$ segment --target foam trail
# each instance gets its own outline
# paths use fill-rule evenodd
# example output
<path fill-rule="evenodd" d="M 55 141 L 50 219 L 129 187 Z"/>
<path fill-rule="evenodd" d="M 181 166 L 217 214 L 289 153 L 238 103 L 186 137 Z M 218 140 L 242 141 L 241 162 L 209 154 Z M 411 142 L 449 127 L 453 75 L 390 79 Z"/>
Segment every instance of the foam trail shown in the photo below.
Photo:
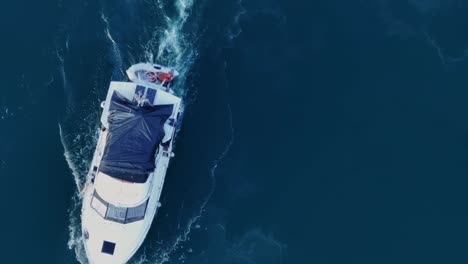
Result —
<path fill-rule="evenodd" d="M 69 52 L 69 43 L 70 39 L 68 35 L 65 41 L 65 47 L 67 52 Z"/>
<path fill-rule="evenodd" d="M 174 63 L 180 66 L 183 53 L 181 42 L 181 38 L 180 34 L 184 25 L 189 15 L 193 4 L 193 0 L 178 0 L 176 4 L 178 11 L 178 17 L 174 20 L 166 19 L 168 25 L 163 35 L 160 39 L 160 42 L 156 59 L 161 60 L 166 54 L 164 53 L 169 52 L 175 54 Z"/>
<path fill-rule="evenodd" d="M 145 46 L 145 56 L 147 61 L 159 63 L 174 67 L 182 74 L 179 78 L 179 83 L 184 83 L 186 73 L 193 62 L 194 50 L 192 43 L 188 40 L 186 35 L 183 33 L 183 29 L 191 13 L 194 2 L 193 0 L 179 0 L 175 3 L 177 10 L 177 16 L 173 18 L 168 17 L 162 10 L 165 20 L 165 28 L 155 30 L 151 38 Z M 158 7 L 162 8 L 165 6 L 160 2 L 158 2 Z M 186 94 L 183 90 L 182 95 Z"/>
<path fill-rule="evenodd" d="M 424 32 L 425 37 L 428 42 L 433 48 L 436 52 L 443 65 L 446 65 L 446 60 L 444 55 L 441 49 L 433 38 L 426 32 Z"/>
<path fill-rule="evenodd" d="M 240 25 L 240 18 L 244 15 L 245 15 L 247 11 L 242 4 L 242 0 L 239 0 L 237 3 L 239 9 L 238 13 L 234 16 L 232 28 L 228 30 L 228 39 L 231 41 L 235 39 L 242 33 L 242 29 Z"/>
<path fill-rule="evenodd" d="M 225 158 L 234 142 L 234 138 L 235 132 L 233 125 L 233 121 L 232 114 L 231 106 L 228 104 L 229 119 L 230 135 L 230 139 L 221 155 L 213 162 L 213 165 L 211 169 L 210 174 L 213 184 L 209 194 L 202 205 L 202 207 L 200 211 L 203 211 L 206 205 L 214 192 L 216 184 L 216 171 L 221 161 Z"/>
<path fill-rule="evenodd" d="M 75 251 L 75 255 L 78 262 L 82 264 L 86 264 L 88 263 L 84 247 L 84 242 L 82 238 L 81 231 L 81 221 L 80 217 L 81 217 L 80 213 L 81 205 L 81 196 L 77 193 L 73 198 L 73 205 L 69 212 L 70 223 L 69 226 L 69 233 L 68 248 Z"/>
<path fill-rule="evenodd" d="M 86 264 L 87 261 L 81 234 L 81 215 L 82 195 L 81 191 L 86 180 L 86 175 L 89 168 L 90 157 L 92 154 L 98 135 L 98 130 L 95 125 L 97 122 L 97 114 L 92 112 L 83 118 L 78 116 L 67 116 L 71 120 L 80 119 L 84 121 L 81 126 L 69 128 L 70 134 L 66 134 L 67 128 L 67 120 L 58 124 L 60 138 L 64 151 L 64 155 L 75 181 L 76 191 L 72 199 L 72 205 L 69 211 L 69 235 L 68 246 L 70 250 L 74 250 L 78 263 Z M 68 112 L 67 115 L 73 115 L 78 113 Z"/>
<path fill-rule="evenodd" d="M 114 64 L 114 77 L 118 79 L 122 78 L 122 76 L 125 76 L 123 69 L 122 57 L 121 52 L 116 42 L 110 32 L 108 19 L 107 18 L 103 12 L 101 12 L 101 18 L 105 24 L 105 29 L 104 29 L 107 39 L 110 41 L 112 49 L 112 56 Z"/>
<path fill-rule="evenodd" d="M 59 128 L 59 132 L 61 143 L 64 149 L 64 156 L 67 163 L 72 172 L 77 190 L 82 190 L 83 186 L 83 182 L 80 178 L 79 172 L 77 167 L 73 161 L 72 159 L 72 155 L 67 146 L 63 132 L 60 122 L 58 125 Z M 80 196 L 82 194 L 78 193 L 79 197 Z"/>
<path fill-rule="evenodd" d="M 62 81 L 62 85 L 65 98 L 67 105 L 70 109 L 74 107 L 74 103 L 72 99 L 73 97 L 71 90 L 67 87 L 69 87 L 67 78 L 65 70 L 65 61 L 64 57 L 61 53 L 61 52 L 57 47 L 56 51 L 56 55 L 60 63 L 59 64 L 59 71 Z M 66 43 L 67 48 L 68 46 L 68 39 Z"/>
<path fill-rule="evenodd" d="M 60 122 L 58 125 L 59 129 L 59 133 L 61 142 L 64 149 L 64 156 L 71 171 L 74 178 L 77 191 L 74 196 L 72 200 L 72 206 L 69 210 L 69 215 L 70 223 L 68 227 L 69 233 L 68 247 L 70 250 L 74 250 L 78 261 L 83 264 L 87 263 L 87 262 L 84 250 L 80 227 L 81 225 L 79 216 L 80 216 L 79 212 L 81 205 L 82 194 L 80 191 L 83 187 L 84 178 L 81 177 L 78 166 L 74 163 L 72 153 L 69 149 L 63 132 Z"/>
<path fill-rule="evenodd" d="M 447 64 L 453 63 L 457 63 L 465 61 L 468 57 L 468 48 L 464 50 L 463 55 L 456 57 L 445 56 L 441 48 L 433 37 L 431 37 L 427 32 L 423 32 L 425 37 L 428 42 L 436 52 L 443 66 L 447 66 Z"/>

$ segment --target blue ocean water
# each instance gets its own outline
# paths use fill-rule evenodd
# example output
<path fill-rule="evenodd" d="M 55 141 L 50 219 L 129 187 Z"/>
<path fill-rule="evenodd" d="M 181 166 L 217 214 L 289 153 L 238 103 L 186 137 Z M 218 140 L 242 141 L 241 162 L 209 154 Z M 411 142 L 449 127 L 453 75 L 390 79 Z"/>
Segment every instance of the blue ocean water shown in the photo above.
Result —
<path fill-rule="evenodd" d="M 183 124 L 177 136 L 175 154 L 165 182 L 161 209 L 144 244 L 130 263 L 260 264 L 307 263 L 467 263 L 467 202 L 468 148 L 467 134 L 468 62 L 468 2 L 452 0 L 361 1 L 209 0 L 104 0 L 94 1 L 60 0 L 42 1 L 20 0 L 4 3 L 0 21 L 3 86 L 0 96 L 0 174 L 3 180 L 2 201 L 2 263 L 87 263 L 80 238 L 80 194 L 94 149 L 99 125 L 99 104 L 105 97 L 110 80 L 125 80 L 124 69 L 137 62 L 155 62 L 175 67 L 182 73 L 174 90 L 185 100 Z"/>

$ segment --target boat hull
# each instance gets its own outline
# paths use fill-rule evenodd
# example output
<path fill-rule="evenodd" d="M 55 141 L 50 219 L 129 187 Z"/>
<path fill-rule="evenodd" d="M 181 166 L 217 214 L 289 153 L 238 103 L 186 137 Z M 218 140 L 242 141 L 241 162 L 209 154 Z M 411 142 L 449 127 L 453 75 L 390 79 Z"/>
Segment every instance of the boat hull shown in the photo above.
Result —
<path fill-rule="evenodd" d="M 177 119 L 179 114 L 181 99 L 159 89 L 151 104 L 173 104 L 174 108 L 171 118 L 175 120 L 172 124 L 164 127 L 165 133 L 171 135 L 165 145 L 159 147 L 155 155 L 155 170 L 149 176 L 146 182 L 148 193 L 145 197 L 146 208 L 143 218 L 136 221 L 126 223 L 110 220 L 92 205 L 96 196 L 106 186 L 98 185 L 99 177 L 104 177 L 99 172 L 99 168 L 103 154 L 106 148 L 106 141 L 108 134 L 108 120 L 110 99 L 115 90 L 128 98 L 134 95 L 137 89 L 142 87 L 133 83 L 117 82 L 111 82 L 107 98 L 103 105 L 103 113 L 101 119 L 103 129 L 101 129 L 91 167 L 83 193 L 82 220 L 82 229 L 84 245 L 89 262 L 93 264 L 122 264 L 128 262 L 143 243 L 160 206 L 160 199 L 167 170 L 172 155 L 173 139 L 175 135 Z"/>

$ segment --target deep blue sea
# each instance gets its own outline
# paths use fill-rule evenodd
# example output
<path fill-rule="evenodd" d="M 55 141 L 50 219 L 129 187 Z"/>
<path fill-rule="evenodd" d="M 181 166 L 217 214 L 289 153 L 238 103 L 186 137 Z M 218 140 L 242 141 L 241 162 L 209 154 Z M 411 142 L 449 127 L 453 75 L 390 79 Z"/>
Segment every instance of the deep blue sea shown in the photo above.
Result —
<path fill-rule="evenodd" d="M 162 196 L 162 206 L 145 242 L 129 264 L 323 264 L 468 263 L 468 1 L 452 0 L 295 0 L 17 0 L 3 3 L 0 19 L 1 90 L 0 103 L 1 248 L 1 263 L 85 264 L 80 225 L 81 191 L 94 149 L 99 126 L 100 102 L 104 100 L 110 80 L 127 80 L 123 71 L 136 62 L 153 62 L 171 66 L 182 72 L 174 91 L 185 100 L 183 121 Z"/>

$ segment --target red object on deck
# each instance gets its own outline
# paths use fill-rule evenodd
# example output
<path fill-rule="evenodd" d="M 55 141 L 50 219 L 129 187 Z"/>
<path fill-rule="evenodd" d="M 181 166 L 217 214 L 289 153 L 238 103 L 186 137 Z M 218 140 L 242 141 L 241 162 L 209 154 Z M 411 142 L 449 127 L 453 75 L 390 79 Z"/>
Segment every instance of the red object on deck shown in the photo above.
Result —
<path fill-rule="evenodd" d="M 167 83 L 168 83 L 173 80 L 174 74 L 171 72 L 166 73 L 160 72 L 158 73 L 157 74 L 157 79 L 162 82 Z"/>

